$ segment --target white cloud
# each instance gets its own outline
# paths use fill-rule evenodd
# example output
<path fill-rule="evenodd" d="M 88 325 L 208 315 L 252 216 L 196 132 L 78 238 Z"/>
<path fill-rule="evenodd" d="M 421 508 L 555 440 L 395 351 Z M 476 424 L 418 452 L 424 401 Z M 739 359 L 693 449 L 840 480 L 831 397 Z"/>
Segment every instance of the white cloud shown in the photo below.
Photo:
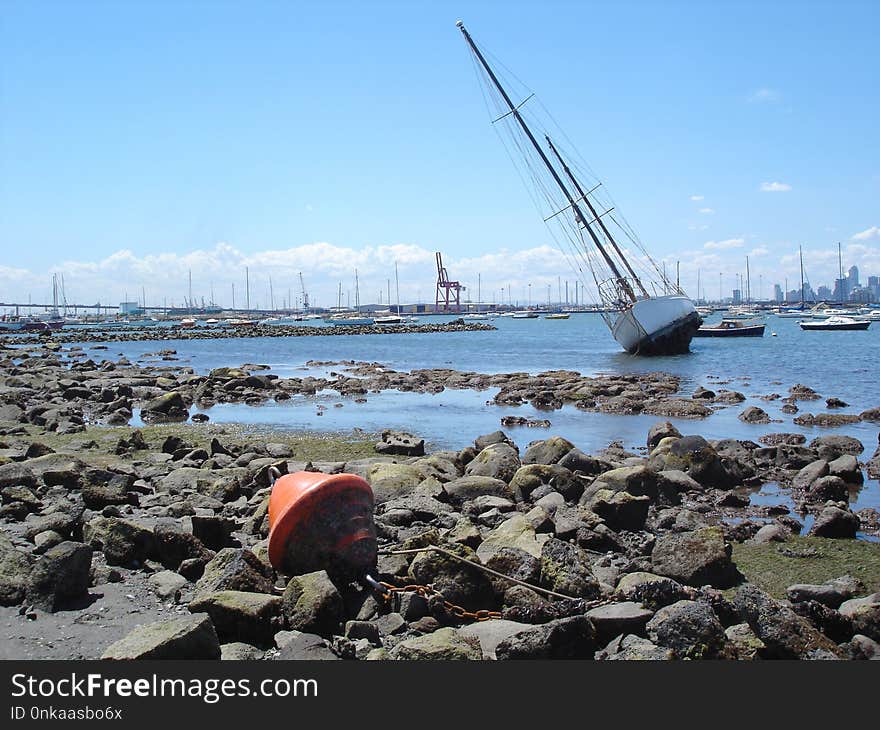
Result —
<path fill-rule="evenodd" d="M 880 227 L 876 226 L 873 226 L 852 236 L 852 240 L 864 241 L 876 239 L 880 239 Z"/>
<path fill-rule="evenodd" d="M 696 202 L 701 201 L 705 198 L 704 197 L 703 195 L 692 195 L 691 197 L 690 195 L 690 200 Z"/>
<path fill-rule="evenodd" d="M 775 90 L 768 88 L 761 88 L 753 92 L 749 97 L 749 101 L 752 103 L 766 103 L 775 102 L 780 99 L 780 94 Z"/>
<path fill-rule="evenodd" d="M 763 192 L 786 192 L 791 190 L 792 188 L 791 184 L 776 182 L 762 182 L 759 189 Z"/>
<path fill-rule="evenodd" d="M 749 256 L 754 257 L 758 257 L 768 255 L 769 251 L 766 247 L 760 246 L 762 247 L 757 247 L 753 249 L 749 252 Z"/>
<path fill-rule="evenodd" d="M 706 207 L 699 209 L 698 213 L 705 214 L 713 214 L 715 211 L 711 208 Z"/>
<path fill-rule="evenodd" d="M 745 243 L 744 238 L 733 238 L 720 241 L 709 241 L 704 244 L 704 249 L 711 250 L 724 250 L 742 247 Z"/>

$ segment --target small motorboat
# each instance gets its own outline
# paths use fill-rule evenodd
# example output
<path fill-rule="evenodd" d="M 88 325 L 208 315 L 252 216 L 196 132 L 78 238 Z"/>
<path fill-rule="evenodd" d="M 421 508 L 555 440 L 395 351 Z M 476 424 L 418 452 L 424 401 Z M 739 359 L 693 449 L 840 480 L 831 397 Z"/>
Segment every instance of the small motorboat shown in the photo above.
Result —
<path fill-rule="evenodd" d="M 799 323 L 802 330 L 867 330 L 871 323 L 870 319 L 857 319 L 852 317 L 842 316 L 832 316 L 824 320 L 812 322 L 803 321 Z"/>
<path fill-rule="evenodd" d="M 725 319 L 714 325 L 701 325 L 694 336 L 698 337 L 763 337 L 766 324 L 745 321 L 737 319 Z"/>
<path fill-rule="evenodd" d="M 480 321 L 489 319 L 487 315 L 479 312 L 475 312 L 462 315 L 462 319 L 469 321 Z"/>
<path fill-rule="evenodd" d="M 379 316 L 374 319 L 374 324 L 381 325 L 396 325 L 401 324 L 405 321 L 403 318 L 397 315 L 391 315 Z"/>
<path fill-rule="evenodd" d="M 544 318 L 550 320 L 562 320 L 571 318 L 569 313 L 555 312 L 557 313 L 550 313 L 546 314 Z"/>
<path fill-rule="evenodd" d="M 517 319 L 535 319 L 539 317 L 538 313 L 532 310 L 519 310 L 512 313 L 512 318 Z"/>
<path fill-rule="evenodd" d="M 179 323 L 180 328 L 191 328 L 196 327 L 197 323 L 194 318 L 183 318 Z"/>

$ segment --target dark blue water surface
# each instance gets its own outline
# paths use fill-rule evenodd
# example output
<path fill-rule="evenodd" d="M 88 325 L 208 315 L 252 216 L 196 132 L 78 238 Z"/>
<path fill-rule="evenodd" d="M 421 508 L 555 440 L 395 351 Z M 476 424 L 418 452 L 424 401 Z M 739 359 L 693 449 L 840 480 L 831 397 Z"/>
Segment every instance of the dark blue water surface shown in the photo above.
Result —
<path fill-rule="evenodd" d="M 824 399 L 835 395 L 851 405 L 836 413 L 855 413 L 880 405 L 880 323 L 862 332 L 803 332 L 795 320 L 769 317 L 764 338 L 694 339 L 690 354 L 656 358 L 631 357 L 619 349 L 598 315 L 584 314 L 561 320 L 497 318 L 494 331 L 373 335 L 342 335 L 278 338 L 253 338 L 111 343 L 105 352 L 83 344 L 84 349 L 97 360 L 122 354 L 135 361 L 161 349 L 176 349 L 181 362 L 202 374 L 215 367 L 255 363 L 269 365 L 279 377 L 322 373 L 332 368 L 303 368 L 308 360 L 350 360 L 378 362 L 396 370 L 443 367 L 489 373 L 570 369 L 586 374 L 665 371 L 682 377 L 682 395 L 689 396 L 697 386 L 738 390 L 749 398 L 743 405 L 726 407 L 703 421 L 675 421 L 678 428 L 709 437 L 755 438 L 772 431 L 801 432 L 810 437 L 827 433 L 845 433 L 856 436 L 873 452 L 879 427 L 865 422 L 836 429 L 803 428 L 792 423 L 793 416 L 781 413 L 782 400 L 764 401 L 759 396 L 776 393 L 786 396 L 790 387 L 799 382 L 815 389 L 823 400 L 799 402 L 801 413 L 826 411 Z M 436 395 L 391 392 L 368 395 L 367 403 L 359 404 L 331 393 L 258 408 L 236 405 L 213 407 L 208 413 L 214 421 L 238 421 L 288 427 L 334 430 L 404 427 L 416 431 L 441 447 L 459 448 L 480 433 L 498 428 L 500 417 L 508 414 L 551 419 L 551 433 L 561 433 L 584 449 L 599 448 L 618 438 L 628 445 L 641 445 L 655 416 L 616 416 L 586 412 L 567 407 L 547 414 L 525 406 L 511 408 L 485 405 L 495 392 L 447 391 Z M 751 425 L 740 422 L 736 416 L 749 404 L 759 405 L 781 424 Z M 511 429 L 511 436 L 524 444 L 547 433 L 546 429 Z M 315 401 L 345 404 L 316 417 Z"/>

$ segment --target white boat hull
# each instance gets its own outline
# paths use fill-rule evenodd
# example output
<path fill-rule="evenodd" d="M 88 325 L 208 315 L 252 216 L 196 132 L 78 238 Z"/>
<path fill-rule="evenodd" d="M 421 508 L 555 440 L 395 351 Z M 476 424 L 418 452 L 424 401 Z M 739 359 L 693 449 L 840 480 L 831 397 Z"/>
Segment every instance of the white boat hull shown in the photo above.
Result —
<path fill-rule="evenodd" d="M 680 354 L 688 351 L 690 342 L 702 321 L 691 300 L 683 296 L 674 295 L 647 299 L 638 301 L 629 309 L 618 314 L 611 324 L 612 336 L 629 354 L 648 355 L 657 355 Z"/>

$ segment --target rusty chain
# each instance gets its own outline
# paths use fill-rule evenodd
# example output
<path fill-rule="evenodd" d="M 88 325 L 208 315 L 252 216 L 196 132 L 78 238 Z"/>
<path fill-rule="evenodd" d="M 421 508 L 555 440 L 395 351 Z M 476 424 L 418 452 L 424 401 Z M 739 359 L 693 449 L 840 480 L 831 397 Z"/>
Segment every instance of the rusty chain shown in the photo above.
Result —
<path fill-rule="evenodd" d="M 406 593 L 414 593 L 426 599 L 437 597 L 441 599 L 443 607 L 451 616 L 461 619 L 470 619 L 478 622 L 501 618 L 501 612 L 482 609 L 475 611 L 469 611 L 449 601 L 438 591 L 430 585 L 409 584 L 401 587 L 397 587 L 385 581 L 378 581 L 378 585 L 385 589 L 384 593 L 380 594 L 383 599 L 390 602 L 395 594 Z"/>

